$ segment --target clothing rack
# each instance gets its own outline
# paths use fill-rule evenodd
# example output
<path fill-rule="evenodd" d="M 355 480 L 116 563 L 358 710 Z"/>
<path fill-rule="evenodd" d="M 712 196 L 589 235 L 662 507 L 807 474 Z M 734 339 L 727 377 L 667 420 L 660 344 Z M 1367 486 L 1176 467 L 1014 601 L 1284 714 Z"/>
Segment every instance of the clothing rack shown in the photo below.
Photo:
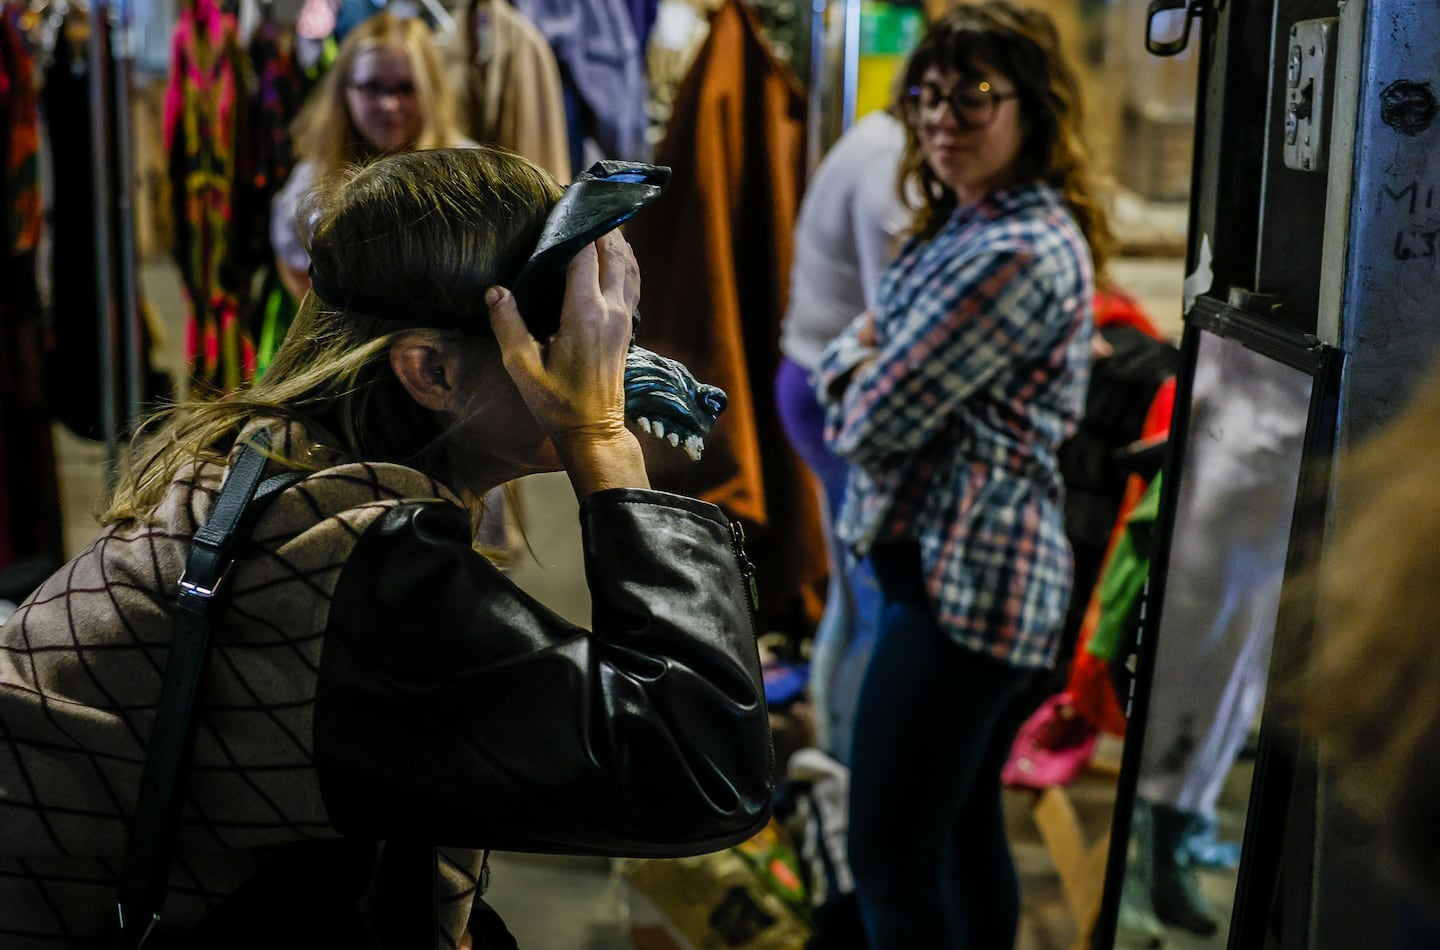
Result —
<path fill-rule="evenodd" d="M 443 47 L 455 41 L 459 34 L 458 26 L 451 12 L 438 0 L 390 0 L 389 6 L 397 6 L 405 2 L 414 3 L 424 10 L 435 23 L 432 40 L 435 44 Z"/>
<path fill-rule="evenodd" d="M 814 170 L 829 147 L 854 122 L 858 96 L 861 19 L 861 0 L 812 0 L 810 40 L 811 49 L 807 123 L 807 172 Z M 826 15 L 832 2 L 839 7 L 841 35 L 839 45 L 840 59 L 837 65 L 827 60 Z M 840 102 L 838 126 L 827 130 L 826 117 L 833 109 L 830 77 L 838 64 Z"/>
<path fill-rule="evenodd" d="M 130 116 L 133 52 L 132 13 L 129 0 L 95 0 L 91 7 L 91 26 L 89 38 L 92 148 L 92 174 L 96 236 L 97 327 L 100 346 L 101 434 L 107 448 L 107 477 L 113 477 L 120 439 L 138 418 L 142 395 L 141 339 L 134 226 L 132 133 Z"/>

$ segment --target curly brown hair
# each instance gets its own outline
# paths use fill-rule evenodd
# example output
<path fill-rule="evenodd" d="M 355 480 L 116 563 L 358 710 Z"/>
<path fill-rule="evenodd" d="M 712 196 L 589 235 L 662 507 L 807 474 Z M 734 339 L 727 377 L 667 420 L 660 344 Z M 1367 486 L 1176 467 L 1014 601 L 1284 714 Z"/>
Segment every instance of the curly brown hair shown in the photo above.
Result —
<path fill-rule="evenodd" d="M 1090 246 L 1096 274 L 1101 275 L 1115 245 L 1107 213 L 1091 177 L 1089 152 L 1082 135 L 1083 109 L 1078 77 L 1064 56 L 1056 27 L 1048 14 L 1000 0 L 957 5 L 930 26 L 907 63 L 902 90 L 917 85 L 930 67 L 970 75 L 982 72 L 981 66 L 998 71 L 1015 85 L 1019 98 L 1024 134 L 1017 170 L 1020 180 L 1045 181 L 1061 193 Z M 919 196 L 911 231 L 922 236 L 934 235 L 958 204 L 955 192 L 938 179 L 925 161 L 913 123 L 907 123 L 907 143 L 898 178 L 902 195 Z"/>

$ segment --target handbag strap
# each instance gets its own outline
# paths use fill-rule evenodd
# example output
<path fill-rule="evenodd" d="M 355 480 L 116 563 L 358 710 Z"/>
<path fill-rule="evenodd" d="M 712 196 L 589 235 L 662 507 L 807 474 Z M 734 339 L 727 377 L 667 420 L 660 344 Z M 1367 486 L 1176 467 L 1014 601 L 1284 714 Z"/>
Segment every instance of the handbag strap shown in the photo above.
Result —
<path fill-rule="evenodd" d="M 130 822 L 117 903 L 113 946 L 118 950 L 141 948 L 158 922 L 175 850 L 197 731 L 197 710 L 203 677 L 212 648 L 211 627 L 226 576 L 261 507 L 275 494 L 304 476 L 303 472 L 285 472 L 262 482 L 270 440 L 269 433 L 263 429 L 242 449 L 207 519 L 194 536 L 184 572 L 180 580 L 174 632 L 164 670 L 162 690 L 150 738 L 135 811 Z"/>

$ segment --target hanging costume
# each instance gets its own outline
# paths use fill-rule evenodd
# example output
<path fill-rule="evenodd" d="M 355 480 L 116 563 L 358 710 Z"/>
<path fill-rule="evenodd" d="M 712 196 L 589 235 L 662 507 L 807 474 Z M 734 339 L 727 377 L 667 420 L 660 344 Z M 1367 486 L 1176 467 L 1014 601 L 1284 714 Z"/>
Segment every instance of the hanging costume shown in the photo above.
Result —
<path fill-rule="evenodd" d="M 452 86 L 460 92 L 459 111 L 466 134 L 479 142 L 501 146 L 522 155 L 551 173 L 562 184 L 568 184 L 572 176 L 569 138 L 559 68 L 550 47 L 537 28 L 505 0 L 480 0 L 469 7 L 464 25 L 466 60 L 451 73 Z"/>
<path fill-rule="evenodd" d="M 247 239 L 246 258 L 255 261 L 264 273 L 258 298 L 249 305 L 248 330 L 256 345 L 256 376 L 263 375 L 295 315 L 296 305 L 280 282 L 269 237 L 272 198 L 290 176 L 293 157 L 288 127 L 298 113 L 304 97 L 304 77 L 295 61 L 293 37 L 283 33 L 269 13 L 271 5 L 265 4 L 265 14 L 249 43 L 250 68 L 257 84 L 251 107 L 252 148 L 248 157 L 250 190 L 248 223 L 235 231 Z"/>
<path fill-rule="evenodd" d="M 1110 347 L 1110 354 L 1094 361 L 1080 428 L 1059 449 L 1060 469 L 1066 486 L 1066 533 L 1073 550 L 1075 577 L 1056 668 L 1028 685 L 1026 704 L 1036 708 L 1018 735 L 1002 776 L 1005 785 L 1036 790 L 1072 782 L 1091 760 L 1101 729 L 1123 735 L 1125 718 L 1116 696 L 1129 696 L 1126 663 L 1132 646 L 1153 535 L 1154 508 L 1138 504 L 1149 472 L 1131 452 L 1141 441 L 1162 451 L 1170 410 L 1157 414 L 1157 391 L 1173 391 L 1177 348 L 1162 339 L 1135 299 L 1115 288 L 1097 289 L 1094 306 L 1097 331 Z"/>
<path fill-rule="evenodd" d="M 0 203 L 0 277 L 6 290 L 0 296 L 0 568 L 21 557 L 44 556 L 58 563 L 61 553 L 61 523 L 57 474 L 49 410 L 45 403 L 43 322 L 36 271 L 42 216 L 38 178 L 39 119 L 33 60 L 7 6 L 0 18 Z"/>
<path fill-rule="evenodd" d="M 1135 300 L 1118 290 L 1097 290 L 1094 307 L 1097 331 L 1110 347 L 1111 354 L 1094 362 L 1084 410 L 1077 432 L 1060 447 L 1058 458 L 1066 488 L 1065 525 L 1074 556 L 1074 588 L 1066 618 L 1060 657 L 1062 667 L 1071 660 L 1086 609 L 1114 531 L 1130 473 L 1119 453 L 1140 438 L 1146 416 L 1159 385 L 1175 374 L 1179 349 L 1161 338 Z M 1056 677 L 1046 678 L 1052 692 L 1062 688 L 1065 670 L 1059 669 Z"/>
<path fill-rule="evenodd" d="M 515 0 L 515 8 L 536 26 L 549 44 L 560 67 L 569 112 L 573 116 L 569 138 L 572 168 L 586 166 L 580 144 L 585 137 L 592 137 L 605 158 L 646 162 L 649 150 L 646 140 L 646 89 L 642 54 L 631 13 L 623 0 L 590 0 L 578 4 L 570 0 Z"/>
<path fill-rule="evenodd" d="M 804 158 L 804 98 L 787 70 L 771 56 L 752 13 L 738 0 L 730 0 L 716 11 L 706 42 L 678 94 L 667 136 L 657 149 L 657 162 L 675 168 L 665 195 L 645 216 L 628 223 L 626 233 L 645 277 L 638 342 L 673 357 L 730 394 L 729 410 L 707 439 L 703 460 L 693 464 L 676 453 L 646 444 L 647 463 L 655 485 L 709 500 L 745 523 L 760 574 L 766 581 L 761 607 L 761 629 L 809 633 L 820 616 L 827 566 L 814 556 L 825 544 L 811 480 L 780 427 L 772 383 L 780 360 L 776 342 L 785 305 Z"/>
<path fill-rule="evenodd" d="M 64 370 L 48 377 L 49 403 L 56 418 L 78 437 L 102 439 L 100 409 L 102 403 L 98 323 L 97 268 L 94 175 L 91 163 L 95 148 L 91 124 L 90 63 L 86 39 L 92 27 L 87 16 L 74 10 L 67 14 L 43 80 L 42 97 L 53 179 L 66 184 L 51 196 L 50 301 L 55 340 L 54 365 Z M 103 22 L 92 28 L 105 29 Z"/>
<path fill-rule="evenodd" d="M 221 12 L 215 0 L 195 0 L 181 7 L 172 40 L 172 55 L 164 118 L 164 141 L 169 163 L 174 221 L 174 254 L 180 270 L 191 313 L 185 344 L 194 388 L 211 392 L 233 391 L 254 376 L 255 346 L 239 315 L 241 281 L 250 271 L 231 258 L 237 190 L 236 162 L 243 135 L 244 62 L 239 48 L 235 16 Z"/>
<path fill-rule="evenodd" d="M 1086 611 L 1065 691 L 1070 696 L 1075 712 L 1095 728 L 1123 737 L 1127 719 L 1124 709 L 1130 696 L 1129 681 L 1133 676 L 1129 664 L 1138 632 L 1140 599 L 1148 573 L 1154 541 L 1154 524 L 1158 511 L 1159 475 L 1148 480 L 1138 474 L 1130 476 L 1098 584 L 1092 594 Z M 1141 434 L 1142 440 L 1159 443 L 1168 437 L 1176 384 L 1173 376 L 1159 386 L 1149 408 Z"/>

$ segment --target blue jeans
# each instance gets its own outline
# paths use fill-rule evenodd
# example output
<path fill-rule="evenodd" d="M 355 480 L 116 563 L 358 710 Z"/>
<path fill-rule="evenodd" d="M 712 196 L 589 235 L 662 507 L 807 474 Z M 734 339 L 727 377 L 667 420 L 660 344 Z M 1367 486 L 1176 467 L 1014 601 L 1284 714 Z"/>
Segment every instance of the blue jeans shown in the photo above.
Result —
<path fill-rule="evenodd" d="M 1024 714 L 1017 701 L 1032 674 L 955 645 L 936 623 L 924 585 L 917 544 L 911 541 L 879 545 L 870 553 L 881 593 L 881 625 L 860 694 L 854 728 L 847 849 L 871 950 L 898 948 L 963 948 L 967 950 L 1011 950 L 1019 920 L 1019 888 L 1002 812 L 1000 773 Z"/>
<path fill-rule="evenodd" d="M 865 668 L 879 622 L 879 590 L 867 559 L 855 559 L 834 536 L 834 525 L 843 503 L 849 464 L 831 451 L 824 444 L 824 411 L 815 394 L 806 369 L 783 357 L 776 378 L 776 399 L 783 428 L 800 457 L 820 481 L 822 510 L 830 572 L 825 608 L 814 635 L 809 672 L 810 696 L 816 707 L 817 745 L 835 760 L 848 764 L 855 706 Z"/>

